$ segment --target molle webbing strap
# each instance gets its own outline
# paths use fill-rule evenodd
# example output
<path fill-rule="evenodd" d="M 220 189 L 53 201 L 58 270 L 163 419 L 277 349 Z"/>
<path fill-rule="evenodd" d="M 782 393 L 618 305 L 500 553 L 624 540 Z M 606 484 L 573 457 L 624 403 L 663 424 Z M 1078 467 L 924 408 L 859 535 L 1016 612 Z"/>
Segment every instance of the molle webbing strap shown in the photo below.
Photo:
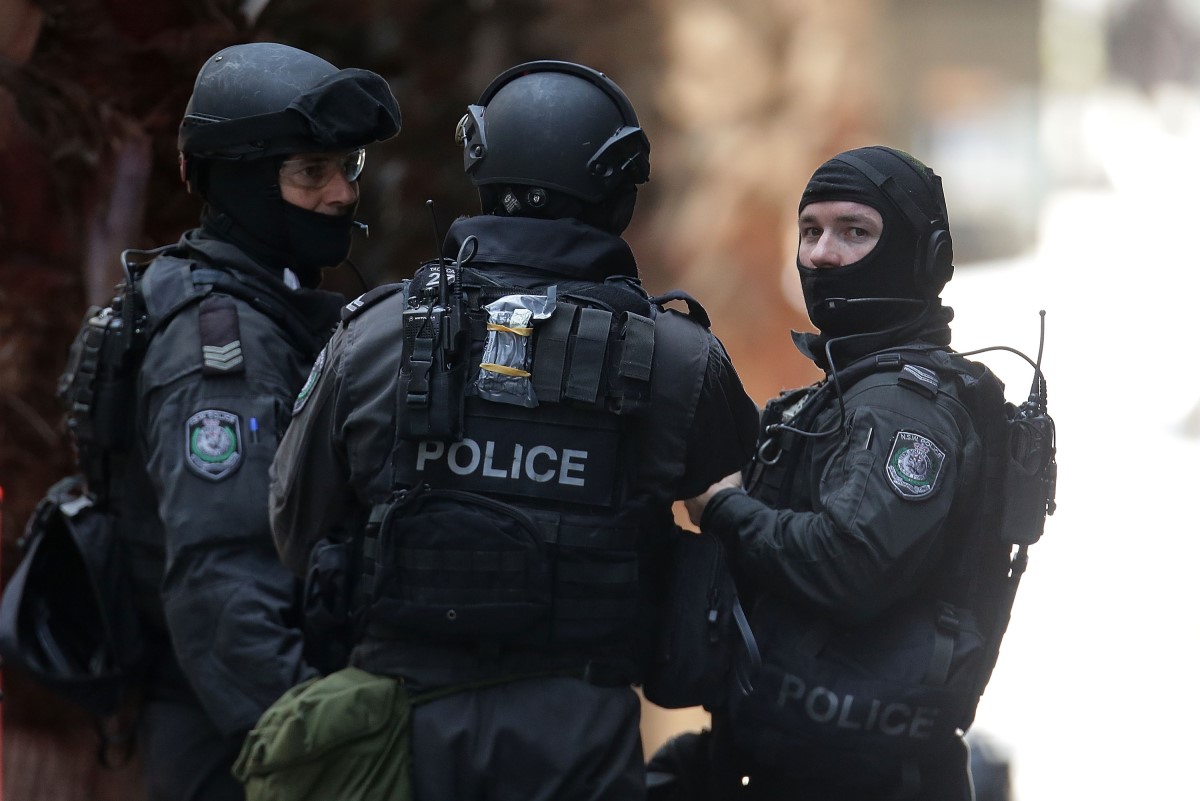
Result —
<path fill-rule="evenodd" d="M 567 378 L 566 397 L 588 403 L 595 403 L 598 397 L 601 379 L 605 371 L 605 360 L 612 317 L 611 312 L 599 309 L 583 308 L 580 313 L 580 318 L 571 353 L 571 365 Z"/>
<path fill-rule="evenodd" d="M 589 562 L 570 562 L 565 560 L 559 564 L 556 577 L 558 581 L 567 583 L 621 585 L 635 586 L 638 579 L 638 567 L 636 561 L 610 563 L 606 565 Z"/>
<path fill-rule="evenodd" d="M 579 309 L 576 305 L 560 301 L 550 319 L 539 325 L 539 330 L 533 368 L 533 384 L 536 395 L 540 401 L 557 402 L 562 399 L 562 389 L 571 332 Z"/>
<path fill-rule="evenodd" d="M 648 382 L 651 372 L 654 337 L 654 324 L 652 320 L 633 313 L 625 313 L 625 337 L 621 345 L 618 363 L 618 373 L 619 377 Z"/>
<path fill-rule="evenodd" d="M 636 596 L 625 593 L 619 597 L 607 598 L 600 598 L 593 595 L 587 598 L 558 596 L 555 600 L 554 615 L 559 624 L 570 621 L 605 620 L 626 620 L 635 619 L 638 609 Z"/>
<path fill-rule="evenodd" d="M 407 385 L 406 404 L 409 414 L 419 414 L 412 408 L 417 406 L 426 407 L 429 402 L 429 374 L 432 366 L 433 354 L 433 339 L 430 335 L 417 334 L 413 340 L 413 352 L 409 361 L 411 369 L 411 377 Z"/>
<path fill-rule="evenodd" d="M 934 633 L 934 645 L 924 680 L 925 684 L 931 686 L 944 686 L 948 680 L 953 659 L 955 642 L 962 628 L 955 609 L 951 604 L 942 603 Z"/>
<path fill-rule="evenodd" d="M 380 546 L 380 529 L 391 504 L 385 501 L 372 507 L 361 541 L 361 555 L 360 574 L 354 584 L 355 595 L 353 609 L 364 610 L 374 599 L 379 566 Z"/>

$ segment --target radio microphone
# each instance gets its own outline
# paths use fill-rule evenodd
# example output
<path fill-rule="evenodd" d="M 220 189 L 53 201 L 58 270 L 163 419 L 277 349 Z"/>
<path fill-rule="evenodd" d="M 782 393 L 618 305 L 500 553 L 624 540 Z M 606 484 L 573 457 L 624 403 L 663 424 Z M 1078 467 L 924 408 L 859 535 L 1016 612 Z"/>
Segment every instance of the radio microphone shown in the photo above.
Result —
<path fill-rule="evenodd" d="M 908 298 L 867 297 L 863 298 L 829 298 L 822 302 L 827 311 L 833 311 L 851 304 L 894 304 L 917 305 L 923 306 L 927 305 L 928 301 Z"/>

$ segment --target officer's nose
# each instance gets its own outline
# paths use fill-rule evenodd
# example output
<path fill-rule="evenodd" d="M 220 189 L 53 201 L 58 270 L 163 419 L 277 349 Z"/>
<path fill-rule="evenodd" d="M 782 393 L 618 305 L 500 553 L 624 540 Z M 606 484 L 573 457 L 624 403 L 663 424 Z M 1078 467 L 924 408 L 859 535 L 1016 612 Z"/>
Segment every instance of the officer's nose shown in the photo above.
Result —
<path fill-rule="evenodd" d="M 841 266 L 842 262 L 839 251 L 835 244 L 831 232 L 824 231 L 812 248 L 809 255 L 813 268 L 818 269 Z"/>
<path fill-rule="evenodd" d="M 340 171 L 329 182 L 324 189 L 322 200 L 334 213 L 341 211 L 344 207 L 352 205 L 357 201 L 359 189 L 357 181 L 353 182 L 349 181 Z"/>

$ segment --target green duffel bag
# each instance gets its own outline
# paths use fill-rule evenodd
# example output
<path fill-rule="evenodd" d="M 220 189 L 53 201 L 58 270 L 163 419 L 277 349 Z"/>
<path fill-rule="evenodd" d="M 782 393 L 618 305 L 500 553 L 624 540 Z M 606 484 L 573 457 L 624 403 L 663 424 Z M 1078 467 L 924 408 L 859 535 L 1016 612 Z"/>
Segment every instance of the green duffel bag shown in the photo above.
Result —
<path fill-rule="evenodd" d="M 266 711 L 246 739 L 232 772 L 246 787 L 246 801 L 412 801 L 411 714 L 412 702 L 403 684 L 395 679 L 374 675 L 351 667 L 295 686 L 281 697 Z"/>

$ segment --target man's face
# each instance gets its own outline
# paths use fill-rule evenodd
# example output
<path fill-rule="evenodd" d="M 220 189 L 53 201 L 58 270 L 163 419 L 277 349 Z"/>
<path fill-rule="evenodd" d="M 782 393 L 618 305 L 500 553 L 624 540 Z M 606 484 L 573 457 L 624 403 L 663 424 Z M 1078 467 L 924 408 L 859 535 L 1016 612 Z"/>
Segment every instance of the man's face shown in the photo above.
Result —
<path fill-rule="evenodd" d="M 279 183 L 282 200 L 307 210 L 329 215 L 342 215 L 357 203 L 359 190 L 357 179 L 361 172 L 365 156 L 361 148 L 347 152 L 319 152 L 296 154 L 288 157 L 282 164 L 279 171 Z"/>
<path fill-rule="evenodd" d="M 883 228 L 882 217 L 877 210 L 863 203 L 851 201 L 819 201 L 805 205 L 799 217 L 799 232 L 798 261 L 801 266 L 813 269 L 835 268 L 856 263 L 869 254 L 879 241 Z"/>

